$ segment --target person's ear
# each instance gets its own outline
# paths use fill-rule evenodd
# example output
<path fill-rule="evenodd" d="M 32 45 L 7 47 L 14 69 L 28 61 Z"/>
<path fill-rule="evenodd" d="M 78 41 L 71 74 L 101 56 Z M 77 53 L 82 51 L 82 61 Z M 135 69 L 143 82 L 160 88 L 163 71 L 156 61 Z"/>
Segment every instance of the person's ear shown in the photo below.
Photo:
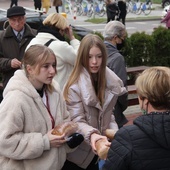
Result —
<path fill-rule="evenodd" d="M 34 69 L 29 65 L 27 65 L 26 68 L 29 75 L 32 75 L 34 71 Z"/>

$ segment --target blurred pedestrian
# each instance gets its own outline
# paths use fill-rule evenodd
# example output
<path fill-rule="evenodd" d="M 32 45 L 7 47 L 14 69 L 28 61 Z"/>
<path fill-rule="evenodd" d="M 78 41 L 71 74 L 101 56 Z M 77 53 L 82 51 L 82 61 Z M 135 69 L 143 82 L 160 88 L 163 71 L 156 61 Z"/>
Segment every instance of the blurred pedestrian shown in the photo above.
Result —
<path fill-rule="evenodd" d="M 126 90 L 123 86 L 123 84 L 116 74 L 106 67 L 106 63 L 107 55 L 106 51 L 105 46 L 102 40 L 99 36 L 92 34 L 87 34 L 82 40 L 79 48 L 76 62 L 73 70 L 65 86 L 63 94 L 67 104 L 67 108 L 71 116 L 71 120 L 77 123 L 81 128 L 79 132 L 85 136 L 85 141 L 72 153 L 68 154 L 67 159 L 62 170 L 74 169 L 75 170 L 98 170 L 98 156 L 96 153 L 96 149 L 95 145 L 97 140 L 101 139 L 105 139 L 108 143 L 105 133 L 106 129 L 111 129 L 117 131 L 118 129 L 112 110 L 116 102 L 119 95 L 126 93 Z"/>
<path fill-rule="evenodd" d="M 111 21 L 115 20 L 116 16 L 118 16 L 119 13 L 119 9 L 115 1 L 113 0 L 105 0 L 106 6 L 107 20 L 107 24 L 110 20 Z"/>
<path fill-rule="evenodd" d="M 10 8 L 14 6 L 12 5 L 18 6 L 18 0 L 11 0 Z"/>
<path fill-rule="evenodd" d="M 134 120 L 133 125 L 125 126 L 118 130 L 115 136 L 108 153 L 107 158 L 104 165 L 103 170 L 170 170 L 170 68 L 166 67 L 152 67 L 147 69 L 143 73 L 138 76 L 135 84 L 136 86 L 139 101 L 139 105 L 144 115 L 140 116 Z"/>
<path fill-rule="evenodd" d="M 121 22 L 117 21 L 111 21 L 105 25 L 103 36 L 105 41 L 104 42 L 106 46 L 108 56 L 107 59 L 107 65 L 123 82 L 125 87 L 127 88 L 127 77 L 126 66 L 124 58 L 120 52 L 121 46 L 122 48 L 126 37 L 126 31 L 125 27 Z M 113 111 L 115 118 L 116 121 L 120 129 L 124 124 L 126 124 L 128 122 L 124 114 L 123 113 L 126 109 L 128 105 L 128 98 L 127 100 L 128 94 L 126 93 L 118 98 L 117 102 L 113 110 Z"/>
<path fill-rule="evenodd" d="M 48 13 L 49 9 L 51 6 L 51 0 L 42 0 L 42 7 L 44 12 L 47 13 Z"/>
<path fill-rule="evenodd" d="M 4 91 L 4 98 L 1 103 L 0 112 L 0 127 L 1 131 L 0 138 L 0 169 L 3 170 L 54 170 L 60 170 L 65 162 L 67 153 L 73 151 L 67 144 L 66 137 L 67 134 L 62 134 L 61 136 L 53 135 L 51 133 L 54 127 L 65 122 L 70 122 L 70 116 L 68 112 L 61 92 L 58 83 L 53 80 L 53 78 L 57 72 L 56 67 L 56 63 L 57 63 L 55 55 L 51 49 L 41 45 L 34 45 L 27 50 L 22 61 L 22 69 L 16 71 L 14 75 L 10 80 Z"/>
<path fill-rule="evenodd" d="M 163 22 L 166 23 L 166 26 L 169 30 L 170 28 L 170 8 L 169 6 L 169 10 L 168 10 L 166 15 L 165 16 L 161 21 L 162 24 Z"/>
<path fill-rule="evenodd" d="M 54 52 L 57 58 L 57 66 L 56 64 L 57 70 L 57 74 L 54 78 L 59 84 L 61 89 L 63 89 L 63 87 L 66 81 L 67 81 L 72 70 L 77 56 L 77 52 L 80 44 L 79 40 L 75 38 L 73 33 L 72 28 L 67 21 L 65 17 L 58 13 L 52 13 L 47 16 L 43 22 L 43 25 L 38 29 L 38 33 L 36 37 L 31 41 L 27 48 L 32 45 L 37 44 L 47 45 L 48 43 L 48 47 L 52 49 Z M 67 36 L 70 43 L 69 43 L 65 40 L 65 36 Z M 52 41 L 51 42 L 51 43 L 48 42 Z"/>
<path fill-rule="evenodd" d="M 9 25 L 5 30 L 0 32 L 0 71 L 2 74 L 2 79 L 3 87 L 4 89 L 9 80 L 13 75 L 16 70 L 21 68 L 21 61 L 23 57 L 25 50 L 31 39 L 35 37 L 36 33 L 36 30 L 31 29 L 29 25 L 27 23 L 26 25 L 25 10 L 23 7 L 19 6 L 15 6 L 13 7 L 8 9 L 7 12 L 7 16 L 9 23 Z"/>
<path fill-rule="evenodd" d="M 127 13 L 126 4 L 126 0 L 118 0 L 118 2 L 119 14 L 117 20 L 120 21 L 125 25 L 125 22 Z"/>
<path fill-rule="evenodd" d="M 53 5 L 55 8 L 57 13 L 59 13 L 59 6 L 62 6 L 62 0 L 53 0 Z"/>
<path fill-rule="evenodd" d="M 41 0 L 34 0 L 34 4 L 35 10 L 41 10 L 41 5 L 42 7 Z"/>

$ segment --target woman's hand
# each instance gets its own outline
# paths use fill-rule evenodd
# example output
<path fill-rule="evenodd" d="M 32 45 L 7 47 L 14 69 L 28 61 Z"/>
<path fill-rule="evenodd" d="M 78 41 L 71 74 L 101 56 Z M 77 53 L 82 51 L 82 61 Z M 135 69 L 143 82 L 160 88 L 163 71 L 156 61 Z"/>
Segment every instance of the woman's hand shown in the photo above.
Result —
<path fill-rule="evenodd" d="M 74 39 L 75 39 L 72 29 L 72 28 L 71 24 L 66 30 L 65 28 L 65 33 L 68 37 L 70 41 Z"/>
<path fill-rule="evenodd" d="M 107 140 L 107 137 L 105 136 L 100 135 L 95 133 L 94 132 L 91 136 L 91 145 L 94 153 L 96 154 L 97 153 L 96 150 L 96 146 L 95 145 L 98 140 L 103 139 Z M 108 140 L 108 144 L 106 141 L 105 145 L 109 147 L 110 147 L 111 144 Z"/>
<path fill-rule="evenodd" d="M 50 147 L 57 147 L 55 148 L 59 147 L 66 142 L 65 137 L 64 139 L 65 135 L 66 134 L 60 135 L 62 136 L 52 135 L 51 133 L 53 129 L 47 133 L 50 143 Z"/>

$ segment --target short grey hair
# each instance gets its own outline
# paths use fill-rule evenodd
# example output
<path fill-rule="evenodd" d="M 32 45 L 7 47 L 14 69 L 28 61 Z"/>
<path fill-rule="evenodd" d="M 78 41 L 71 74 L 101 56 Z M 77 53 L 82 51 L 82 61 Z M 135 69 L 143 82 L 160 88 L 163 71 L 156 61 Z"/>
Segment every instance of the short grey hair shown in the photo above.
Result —
<path fill-rule="evenodd" d="M 107 23 L 104 29 L 103 36 L 105 40 L 108 39 L 106 40 L 111 40 L 115 35 L 116 37 L 116 35 L 121 37 L 124 31 L 126 31 L 125 27 L 121 22 L 117 21 L 111 21 Z"/>

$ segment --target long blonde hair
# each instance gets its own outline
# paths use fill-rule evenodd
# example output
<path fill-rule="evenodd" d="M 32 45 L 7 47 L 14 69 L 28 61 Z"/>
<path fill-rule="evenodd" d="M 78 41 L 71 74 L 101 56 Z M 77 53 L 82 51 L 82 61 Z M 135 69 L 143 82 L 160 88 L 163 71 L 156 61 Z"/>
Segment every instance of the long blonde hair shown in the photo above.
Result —
<path fill-rule="evenodd" d="M 104 96 L 106 85 L 106 79 L 105 75 L 106 69 L 106 65 L 107 55 L 105 46 L 102 40 L 99 36 L 91 34 L 87 34 L 82 40 L 79 48 L 76 62 L 73 70 L 65 86 L 63 95 L 64 95 L 65 100 L 68 102 L 69 89 L 72 84 L 76 83 L 79 77 L 83 67 L 86 69 L 91 77 L 92 83 L 94 86 L 94 82 L 91 74 L 89 68 L 89 53 L 90 49 L 94 46 L 98 47 L 101 51 L 102 55 L 102 63 L 100 69 L 98 73 L 98 79 L 97 90 L 97 94 L 96 94 L 101 103 L 102 106 L 104 102 Z"/>
<path fill-rule="evenodd" d="M 36 74 L 39 74 L 40 73 L 40 69 L 42 65 L 46 62 L 50 55 L 54 55 L 55 57 L 55 61 L 56 59 L 56 57 L 53 51 L 49 48 L 43 45 L 40 45 L 36 44 L 38 45 L 33 45 L 29 47 L 27 51 L 26 51 L 24 56 L 22 60 L 22 64 L 23 68 L 24 69 L 27 76 L 28 78 L 29 74 L 27 70 L 27 66 L 29 65 L 34 67 L 36 71 Z M 53 91 L 53 87 L 52 84 L 50 84 L 46 86 L 49 91 L 51 92 Z M 56 70 L 55 68 L 55 72 L 57 72 Z"/>

